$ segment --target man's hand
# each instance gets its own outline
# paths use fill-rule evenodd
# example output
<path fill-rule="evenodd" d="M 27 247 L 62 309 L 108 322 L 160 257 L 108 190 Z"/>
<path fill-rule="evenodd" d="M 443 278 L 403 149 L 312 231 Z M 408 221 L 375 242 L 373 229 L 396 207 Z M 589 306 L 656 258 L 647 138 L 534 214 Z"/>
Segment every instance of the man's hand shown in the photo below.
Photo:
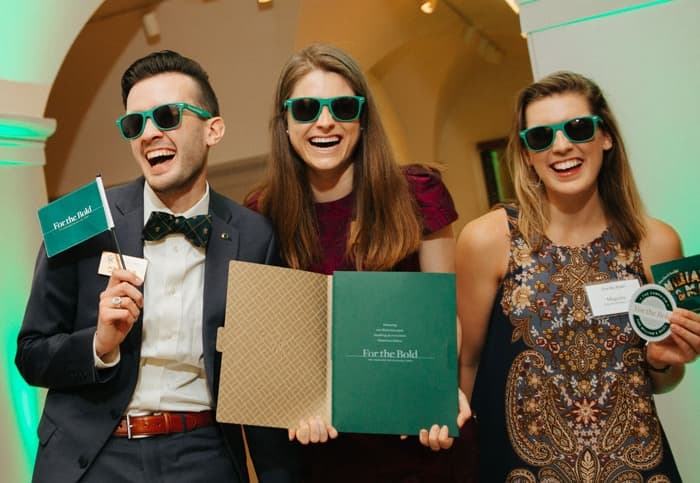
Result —
<path fill-rule="evenodd" d="M 119 345 L 124 339 L 139 316 L 143 305 L 143 295 L 139 289 L 143 282 L 134 273 L 121 269 L 117 269 L 112 272 L 106 289 L 100 295 L 97 329 L 95 335 L 95 350 L 98 357 L 102 358 L 116 351 Z"/>

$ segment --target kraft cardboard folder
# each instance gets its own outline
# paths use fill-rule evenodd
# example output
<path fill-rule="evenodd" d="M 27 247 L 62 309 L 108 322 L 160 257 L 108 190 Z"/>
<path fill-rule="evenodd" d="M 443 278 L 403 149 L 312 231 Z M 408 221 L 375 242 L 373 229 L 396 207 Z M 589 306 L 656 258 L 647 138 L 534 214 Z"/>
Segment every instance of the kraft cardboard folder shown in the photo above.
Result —
<path fill-rule="evenodd" d="M 331 276 L 279 267 L 232 261 L 230 265 L 225 326 L 219 329 L 216 349 L 222 353 L 217 421 L 284 428 L 295 427 L 302 418 L 319 415 L 343 432 L 398 434 L 413 434 L 435 423 L 448 425 L 452 434 L 457 435 L 456 416 L 458 411 L 455 288 L 453 274 L 402 272 L 336 272 Z"/>

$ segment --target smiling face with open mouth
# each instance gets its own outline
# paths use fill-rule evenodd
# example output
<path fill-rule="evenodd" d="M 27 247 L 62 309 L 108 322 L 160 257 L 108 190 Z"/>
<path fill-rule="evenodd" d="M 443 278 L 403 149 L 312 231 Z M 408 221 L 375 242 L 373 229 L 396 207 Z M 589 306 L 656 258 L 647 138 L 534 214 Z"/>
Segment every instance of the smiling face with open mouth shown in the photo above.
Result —
<path fill-rule="evenodd" d="M 149 184 L 164 203 L 176 213 L 185 211 L 203 196 L 206 188 L 206 161 L 209 146 L 216 144 L 223 134 L 223 122 L 221 118 L 202 119 L 195 113 L 184 109 L 179 127 L 171 130 L 161 130 L 154 124 L 152 119 L 147 119 L 142 134 L 130 141 L 131 150 Z M 126 113 L 147 111 L 157 106 L 170 103 L 184 102 L 200 107 L 197 83 L 188 76 L 180 73 L 170 72 L 146 78 L 136 83 L 129 93 L 126 105 Z"/>
<path fill-rule="evenodd" d="M 291 113 L 287 111 L 287 124 L 290 141 L 295 151 L 307 165 L 310 184 L 317 195 L 323 193 L 326 200 L 339 198 L 348 194 L 352 190 L 353 161 L 352 156 L 360 135 L 360 118 L 347 122 L 335 121 L 327 105 L 323 106 L 319 118 L 312 122 L 302 123 L 295 121 Z M 298 80 L 289 98 L 310 97 L 325 99 L 342 96 L 352 96 L 356 95 L 348 82 L 340 74 L 319 70 L 313 70 Z"/>
<path fill-rule="evenodd" d="M 538 152 L 528 151 L 529 163 L 535 170 L 545 186 L 549 199 L 561 195 L 581 195 L 588 196 L 597 193 L 597 178 L 602 166 L 605 151 L 612 147 L 612 139 L 603 127 L 598 127 L 592 139 L 584 142 L 573 142 L 565 136 L 562 131 L 557 131 L 552 145 L 548 148 Z M 570 92 L 571 93 L 558 94 L 536 100 L 527 106 L 525 113 L 526 126 L 535 126 L 556 124 L 569 119 L 591 115 L 591 109 L 586 98 L 581 94 Z"/>

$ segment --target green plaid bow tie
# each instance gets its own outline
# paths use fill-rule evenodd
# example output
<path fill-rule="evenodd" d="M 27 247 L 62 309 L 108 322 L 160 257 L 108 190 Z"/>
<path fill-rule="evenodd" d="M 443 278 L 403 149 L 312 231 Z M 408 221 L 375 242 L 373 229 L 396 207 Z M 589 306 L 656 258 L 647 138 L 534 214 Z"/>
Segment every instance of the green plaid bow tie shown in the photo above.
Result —
<path fill-rule="evenodd" d="M 211 215 L 201 215 L 189 218 L 181 216 L 177 216 L 163 212 L 153 211 L 143 230 L 144 239 L 150 241 L 159 240 L 171 233 L 182 233 L 194 245 L 200 247 L 206 247 L 209 238 L 211 225 Z"/>

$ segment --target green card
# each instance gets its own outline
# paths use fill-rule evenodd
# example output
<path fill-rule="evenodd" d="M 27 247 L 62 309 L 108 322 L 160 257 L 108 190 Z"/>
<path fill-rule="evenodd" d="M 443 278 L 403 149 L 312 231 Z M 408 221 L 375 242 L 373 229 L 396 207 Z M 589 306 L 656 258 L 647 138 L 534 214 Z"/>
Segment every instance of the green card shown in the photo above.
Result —
<path fill-rule="evenodd" d="M 678 306 L 695 312 L 700 314 L 700 254 L 692 256 L 678 259 L 650 266 L 655 283 L 664 287 L 674 298 Z"/>

